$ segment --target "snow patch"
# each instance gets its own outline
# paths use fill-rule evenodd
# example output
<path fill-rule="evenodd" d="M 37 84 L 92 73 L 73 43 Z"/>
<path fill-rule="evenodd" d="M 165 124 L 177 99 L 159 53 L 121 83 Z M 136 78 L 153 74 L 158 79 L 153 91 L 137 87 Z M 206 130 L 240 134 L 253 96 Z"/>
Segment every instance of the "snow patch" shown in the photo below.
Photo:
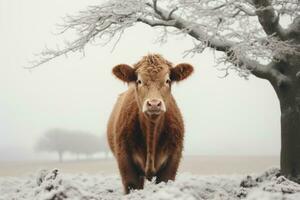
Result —
<path fill-rule="evenodd" d="M 271 168 L 259 176 L 247 175 L 249 176 L 234 175 L 212 176 L 200 176 L 186 173 L 178 175 L 176 181 L 170 181 L 166 183 L 155 184 L 154 182 L 146 182 L 144 190 L 135 190 L 127 195 L 123 195 L 123 190 L 119 175 L 106 175 L 100 174 L 96 175 L 80 174 L 62 174 L 58 169 L 48 170 L 40 170 L 37 174 L 24 177 L 20 177 L 0 178 L 0 200 L 30 200 L 34 199 L 39 200 L 117 200 L 166 200 L 170 199 L 175 200 L 204 200 L 208 199 L 219 200 L 233 200 L 237 199 L 256 200 L 275 200 L 280 199 L 293 200 L 300 199 L 300 185 L 287 179 L 280 175 L 278 168 Z"/>

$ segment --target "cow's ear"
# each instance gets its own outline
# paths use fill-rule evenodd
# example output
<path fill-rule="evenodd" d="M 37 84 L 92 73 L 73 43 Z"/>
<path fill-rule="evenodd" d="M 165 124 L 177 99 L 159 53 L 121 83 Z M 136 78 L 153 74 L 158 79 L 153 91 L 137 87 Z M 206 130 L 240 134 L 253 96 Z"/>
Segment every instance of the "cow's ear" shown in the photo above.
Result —
<path fill-rule="evenodd" d="M 135 71 L 133 68 L 126 64 L 120 64 L 116 66 L 115 66 L 112 71 L 115 76 L 121 80 L 128 83 L 136 80 L 136 76 Z"/>
<path fill-rule="evenodd" d="M 187 63 L 182 63 L 175 66 L 176 67 L 171 68 L 170 79 L 173 81 L 180 81 L 185 79 L 192 74 L 193 70 L 194 72 L 193 66 Z"/>

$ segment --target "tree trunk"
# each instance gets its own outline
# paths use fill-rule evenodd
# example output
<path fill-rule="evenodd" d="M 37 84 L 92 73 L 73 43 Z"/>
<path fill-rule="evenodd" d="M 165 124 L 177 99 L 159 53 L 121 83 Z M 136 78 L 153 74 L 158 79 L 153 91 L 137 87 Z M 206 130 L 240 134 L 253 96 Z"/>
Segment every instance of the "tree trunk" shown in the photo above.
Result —
<path fill-rule="evenodd" d="M 275 87 L 276 92 L 280 101 L 281 115 L 281 154 L 280 161 L 281 173 L 286 177 L 296 182 L 300 183 L 300 75 L 300 59 L 298 55 L 288 57 L 285 63 L 280 67 L 282 67 L 281 71 L 289 78 L 290 82 L 286 84 Z"/>
<path fill-rule="evenodd" d="M 300 99 L 299 93 L 292 89 L 286 89 L 289 91 L 282 92 L 280 99 L 281 111 L 281 157 L 280 161 L 281 169 L 282 174 L 288 178 L 299 183 L 300 183 L 300 107 L 299 103 Z"/>
<path fill-rule="evenodd" d="M 300 181 L 300 119 L 299 106 L 294 105 L 282 111 L 281 118 L 281 162 L 280 160 L 282 174 L 286 176 L 286 177 L 299 183 Z"/>

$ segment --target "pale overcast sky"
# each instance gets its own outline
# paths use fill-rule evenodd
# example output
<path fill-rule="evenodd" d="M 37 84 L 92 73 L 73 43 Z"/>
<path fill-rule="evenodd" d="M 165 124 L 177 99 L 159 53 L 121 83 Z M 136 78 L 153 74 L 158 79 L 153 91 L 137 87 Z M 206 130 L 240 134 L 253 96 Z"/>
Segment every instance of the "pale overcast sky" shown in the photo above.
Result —
<path fill-rule="evenodd" d="M 147 53 L 160 53 L 175 64 L 181 62 L 188 62 L 195 66 L 195 72 L 191 78 L 173 87 L 173 93 L 180 107 L 184 117 L 186 129 L 185 142 L 185 154 L 221 155 L 279 155 L 280 149 L 280 115 L 279 104 L 275 93 L 268 82 L 252 77 L 247 81 L 237 76 L 234 72 L 224 80 L 217 77 L 223 74 L 214 67 L 215 63 L 213 52 L 207 51 L 193 57 L 183 57 L 184 50 L 191 48 L 193 43 L 189 37 L 170 37 L 168 43 L 161 45 L 154 43 L 159 32 L 144 25 L 138 25 L 127 30 L 115 50 L 111 52 L 112 44 L 105 47 L 93 45 L 88 45 L 84 57 L 80 54 L 71 54 L 67 57 L 62 57 L 31 71 L 23 69 L 28 63 L 34 53 L 38 53 L 46 45 L 53 46 L 60 41 L 58 36 L 54 35 L 56 28 L 55 24 L 62 22 L 61 18 L 68 14 L 73 14 L 89 5 L 102 3 L 98 0 L 83 1 L 67 0 L 28 0 L 24 1 L 16 0 L 0 0 L 0 7 L 0 140 L 0 160 L 13 159 L 33 159 L 37 156 L 31 152 L 38 137 L 46 130 L 55 127 L 85 130 L 100 135 L 105 133 L 107 120 L 118 94 L 125 90 L 127 86 L 112 76 L 111 70 L 114 65 L 121 63 L 133 64 Z"/>

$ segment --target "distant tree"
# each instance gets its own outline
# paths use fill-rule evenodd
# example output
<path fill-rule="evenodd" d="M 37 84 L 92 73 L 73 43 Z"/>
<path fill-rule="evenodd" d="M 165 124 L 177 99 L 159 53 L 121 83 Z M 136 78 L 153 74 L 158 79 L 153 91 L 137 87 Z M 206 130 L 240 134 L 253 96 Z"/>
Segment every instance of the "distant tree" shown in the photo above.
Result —
<path fill-rule="evenodd" d="M 46 131 L 44 135 L 39 139 L 36 146 L 36 150 L 38 151 L 57 152 L 59 157 L 59 161 L 62 162 L 63 160 L 63 154 L 67 152 L 71 153 L 76 155 L 77 159 L 79 159 L 79 155 L 84 155 L 87 157 L 100 152 L 104 152 L 107 158 L 108 151 L 109 151 L 105 137 L 100 137 L 96 135 L 84 131 L 57 129 L 57 128 Z"/>
<path fill-rule="evenodd" d="M 54 152 L 58 152 L 59 162 L 61 162 L 63 161 L 63 154 L 70 149 L 68 145 L 70 137 L 70 133 L 65 130 L 55 128 L 57 129 L 51 129 L 45 132 L 45 133 L 38 141 L 36 146 L 36 150 L 41 151 Z"/>

